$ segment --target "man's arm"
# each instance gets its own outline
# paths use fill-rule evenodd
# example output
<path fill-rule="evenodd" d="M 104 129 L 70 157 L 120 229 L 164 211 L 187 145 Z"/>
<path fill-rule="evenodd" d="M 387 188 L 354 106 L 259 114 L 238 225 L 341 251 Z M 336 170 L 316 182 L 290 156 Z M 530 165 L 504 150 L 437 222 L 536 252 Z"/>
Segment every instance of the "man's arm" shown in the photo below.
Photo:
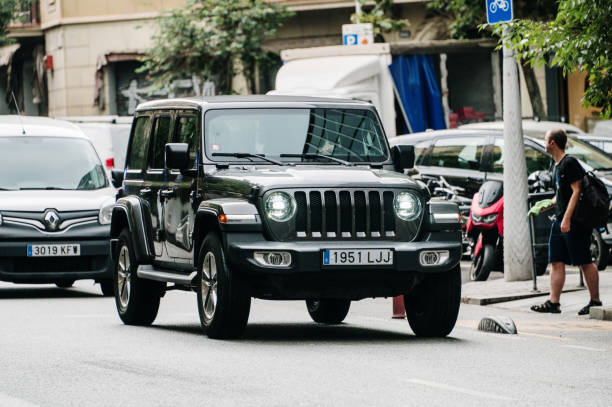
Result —
<path fill-rule="evenodd" d="M 580 195 L 581 181 L 579 180 L 571 183 L 572 195 L 568 203 L 561 225 L 561 232 L 564 233 L 568 232 L 570 229 L 571 221 L 571 217 L 572 217 L 578 202 Z"/>

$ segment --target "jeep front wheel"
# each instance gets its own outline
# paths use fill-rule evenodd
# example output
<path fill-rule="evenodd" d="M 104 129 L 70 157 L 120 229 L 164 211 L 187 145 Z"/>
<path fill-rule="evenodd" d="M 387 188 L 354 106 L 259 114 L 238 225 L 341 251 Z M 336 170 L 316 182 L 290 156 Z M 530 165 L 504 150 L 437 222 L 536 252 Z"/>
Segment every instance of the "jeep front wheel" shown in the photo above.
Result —
<path fill-rule="evenodd" d="M 461 297 L 461 271 L 459 265 L 449 271 L 430 275 L 418 285 L 408 295 L 404 295 L 404 302 L 407 318 L 411 328 L 417 336 L 434 337 L 443 337 L 448 335 L 454 327 L 457 319 Z"/>
<path fill-rule="evenodd" d="M 328 324 L 339 324 L 344 320 L 348 313 L 351 301 L 350 300 L 334 299 L 321 299 L 319 300 L 306 300 L 307 310 L 314 322 Z"/>
<path fill-rule="evenodd" d="M 212 232 L 206 236 L 200 247 L 197 266 L 197 299 L 199 315 L 202 328 L 209 338 L 224 339 L 236 338 L 241 336 L 247 324 L 250 310 L 251 298 L 243 282 L 238 275 L 230 269 L 222 244 L 216 233 Z"/>
<path fill-rule="evenodd" d="M 119 236 L 119 239 L 113 277 L 116 307 L 120 318 L 127 325 L 148 325 L 152 324 L 156 317 L 158 312 L 163 283 L 142 279 L 137 276 L 136 272 L 138 265 L 135 260 L 128 230 L 124 229 Z"/>

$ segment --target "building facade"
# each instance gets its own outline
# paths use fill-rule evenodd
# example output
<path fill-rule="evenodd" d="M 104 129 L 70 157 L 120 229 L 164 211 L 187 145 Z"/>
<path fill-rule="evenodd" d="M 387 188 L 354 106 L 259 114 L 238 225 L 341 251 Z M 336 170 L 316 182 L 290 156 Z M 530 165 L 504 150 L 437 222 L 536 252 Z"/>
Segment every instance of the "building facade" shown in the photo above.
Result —
<path fill-rule="evenodd" d="M 13 91 L 26 114 L 47 115 L 54 117 L 103 115 L 130 115 L 138 103 L 150 98 L 172 96 L 167 90 L 151 94 L 145 73 L 135 72 L 140 64 L 138 59 L 151 44 L 151 38 L 156 32 L 156 19 L 162 11 L 182 6 L 186 0 L 39 0 L 36 4 L 31 24 L 14 24 L 10 34 L 17 39 L 17 48 L 0 50 L 0 82 L 10 84 L 0 88 L 3 94 Z M 501 59 L 494 42 L 485 40 L 465 41 L 448 40 L 446 22 L 429 14 L 426 7 L 427 0 L 396 0 L 393 8 L 394 16 L 409 19 L 410 28 L 383 38 L 390 44 L 393 56 L 423 54 L 432 55 L 442 98 L 451 111 L 469 107 L 490 119 L 502 118 Z M 265 48 L 275 55 L 283 49 L 342 44 L 341 26 L 350 22 L 350 16 L 355 10 L 355 1 L 305 0 L 272 0 L 286 5 L 296 13 L 279 31 L 277 36 L 266 41 Z M 559 80 L 559 73 L 543 69 L 537 72 L 545 107 L 552 106 L 558 117 L 585 125 L 585 112 L 571 114 L 573 103 L 568 103 L 567 81 Z M 203 78 L 186 78 L 175 85 L 181 96 L 214 93 L 214 85 Z M 255 91 L 261 94 L 273 88 L 275 71 L 272 67 L 268 72 L 260 72 Z M 523 116 L 533 116 L 526 89 L 522 86 Z M 0 114 L 12 110 L 2 97 Z M 245 92 L 246 88 L 237 81 L 236 89 Z"/>

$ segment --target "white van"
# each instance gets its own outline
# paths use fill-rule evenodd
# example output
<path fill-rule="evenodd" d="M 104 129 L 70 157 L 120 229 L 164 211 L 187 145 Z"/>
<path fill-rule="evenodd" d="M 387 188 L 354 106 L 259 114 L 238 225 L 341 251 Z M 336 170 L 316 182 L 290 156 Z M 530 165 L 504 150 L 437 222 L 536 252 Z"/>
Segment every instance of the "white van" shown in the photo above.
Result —
<path fill-rule="evenodd" d="M 13 116 L 0 116 L 0 281 L 32 284 L 53 283 L 60 287 L 70 287 L 75 280 L 92 279 L 101 284 L 103 295 L 114 294 L 109 267 L 109 243 L 111 216 L 115 201 L 116 190 L 111 183 L 90 140 L 77 126 L 69 122 L 41 117 Z"/>
<path fill-rule="evenodd" d="M 81 129 L 91 140 L 105 168 L 109 173 L 114 169 L 123 169 L 132 120 L 132 116 L 72 116 L 70 117 L 63 117 L 60 119 L 69 121 L 73 123 Z"/>

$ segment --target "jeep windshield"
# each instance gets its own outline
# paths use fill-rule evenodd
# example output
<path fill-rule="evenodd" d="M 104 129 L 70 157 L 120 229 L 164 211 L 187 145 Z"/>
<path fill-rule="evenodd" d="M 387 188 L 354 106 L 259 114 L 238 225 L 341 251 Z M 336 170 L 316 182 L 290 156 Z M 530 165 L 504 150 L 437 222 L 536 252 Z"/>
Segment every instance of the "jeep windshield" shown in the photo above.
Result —
<path fill-rule="evenodd" d="M 107 181 L 103 167 L 92 145 L 86 140 L 73 138 L 25 136 L 0 138 L 0 190 L 93 190 L 107 187 Z"/>
<path fill-rule="evenodd" d="M 205 116 L 205 141 L 207 157 L 214 161 L 243 161 L 231 153 L 255 154 L 285 162 L 336 165 L 346 162 L 358 164 L 379 163 L 388 160 L 388 152 L 383 132 L 378 119 L 372 111 L 363 109 L 301 108 L 258 108 L 254 109 L 221 109 L 208 111 Z"/>

